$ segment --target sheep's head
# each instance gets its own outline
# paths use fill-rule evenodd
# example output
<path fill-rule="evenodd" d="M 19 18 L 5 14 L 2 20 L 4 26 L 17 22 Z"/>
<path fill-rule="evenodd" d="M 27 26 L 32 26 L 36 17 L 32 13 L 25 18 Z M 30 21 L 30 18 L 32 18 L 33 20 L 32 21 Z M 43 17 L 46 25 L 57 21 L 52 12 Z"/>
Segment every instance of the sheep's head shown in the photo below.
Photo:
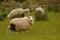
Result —
<path fill-rule="evenodd" d="M 37 13 L 41 13 L 39 14 L 44 15 L 45 13 L 45 12 L 44 8 L 40 7 L 37 7 L 35 11 Z"/>
<path fill-rule="evenodd" d="M 32 25 L 34 23 L 34 19 L 33 16 L 29 16 L 29 19 Z"/>
<path fill-rule="evenodd" d="M 9 14 L 10 15 L 7 15 L 8 20 L 9 19 L 13 19 L 15 16 L 14 17 Z"/>
<path fill-rule="evenodd" d="M 34 20 L 33 16 L 27 16 L 29 17 L 26 16 L 24 17 L 23 18 L 23 19 L 27 19 L 31 25 L 32 24 L 34 23 Z"/>
<path fill-rule="evenodd" d="M 11 19 L 10 13 L 8 16 L 7 14 L 7 18 L 10 19 Z"/>

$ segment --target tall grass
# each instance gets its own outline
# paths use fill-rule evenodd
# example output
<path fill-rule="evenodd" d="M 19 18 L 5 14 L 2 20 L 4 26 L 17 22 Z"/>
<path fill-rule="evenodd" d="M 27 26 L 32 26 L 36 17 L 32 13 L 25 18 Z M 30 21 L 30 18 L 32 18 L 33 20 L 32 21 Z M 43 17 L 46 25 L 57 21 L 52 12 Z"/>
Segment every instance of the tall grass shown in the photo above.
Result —
<path fill-rule="evenodd" d="M 53 12 L 59 12 L 60 10 L 60 8 L 57 4 L 56 6 L 54 5 L 52 6 L 48 6 L 47 9 L 48 12 L 52 11 Z"/>

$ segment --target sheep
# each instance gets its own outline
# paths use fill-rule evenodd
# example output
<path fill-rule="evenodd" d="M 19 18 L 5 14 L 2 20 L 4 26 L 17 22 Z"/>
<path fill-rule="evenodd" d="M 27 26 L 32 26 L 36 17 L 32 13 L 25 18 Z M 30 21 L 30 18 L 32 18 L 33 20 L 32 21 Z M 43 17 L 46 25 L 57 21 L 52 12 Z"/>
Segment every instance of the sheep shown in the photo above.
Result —
<path fill-rule="evenodd" d="M 12 19 L 18 17 L 24 17 L 24 12 L 25 12 L 23 8 L 16 8 L 18 9 L 13 9 L 7 16 L 8 19 Z"/>
<path fill-rule="evenodd" d="M 39 21 L 41 18 L 41 20 L 45 20 L 46 13 L 44 9 L 41 7 L 37 7 L 35 10 L 35 16 L 37 21 Z"/>
<path fill-rule="evenodd" d="M 25 13 L 29 13 L 28 14 L 30 13 L 30 9 L 28 8 L 24 9 Z"/>
<path fill-rule="evenodd" d="M 34 22 L 34 20 L 33 16 L 28 16 L 30 17 L 25 16 L 27 17 L 19 18 L 15 18 L 11 20 L 7 30 L 7 32 L 16 31 L 25 31 L 29 30 Z"/>

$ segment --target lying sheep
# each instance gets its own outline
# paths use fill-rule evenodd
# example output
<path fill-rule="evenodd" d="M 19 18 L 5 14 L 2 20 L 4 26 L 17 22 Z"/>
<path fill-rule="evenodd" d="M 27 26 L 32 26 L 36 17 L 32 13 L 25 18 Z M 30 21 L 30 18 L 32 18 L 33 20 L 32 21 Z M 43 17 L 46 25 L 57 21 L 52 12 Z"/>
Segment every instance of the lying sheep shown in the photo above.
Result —
<path fill-rule="evenodd" d="M 9 19 L 12 19 L 16 17 L 24 17 L 24 12 L 26 12 L 22 9 L 24 8 L 18 8 L 13 10 L 7 15 L 8 20 Z"/>
<path fill-rule="evenodd" d="M 41 7 L 37 7 L 35 10 L 35 16 L 37 21 L 41 19 L 44 20 L 46 15 L 46 14 L 45 10 Z"/>
<path fill-rule="evenodd" d="M 16 31 L 25 31 L 30 29 L 32 24 L 34 23 L 34 19 L 33 16 L 29 16 L 29 17 L 17 18 L 15 18 L 11 20 L 9 25 L 8 28 L 7 32 Z"/>

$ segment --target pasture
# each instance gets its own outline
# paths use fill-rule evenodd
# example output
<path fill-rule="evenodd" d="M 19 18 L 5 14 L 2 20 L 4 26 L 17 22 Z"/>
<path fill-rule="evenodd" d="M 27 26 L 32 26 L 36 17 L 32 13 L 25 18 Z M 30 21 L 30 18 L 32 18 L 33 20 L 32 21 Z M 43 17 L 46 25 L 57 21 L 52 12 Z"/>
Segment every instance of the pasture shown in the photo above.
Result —
<path fill-rule="evenodd" d="M 3 21 L 0 21 L 0 40 L 60 40 L 60 13 L 48 12 L 48 21 L 34 21 L 36 22 L 32 25 L 31 30 L 27 31 L 29 32 L 24 32 L 24 34 L 21 32 L 14 32 L 6 34 L 6 31 L 9 24 L 9 20 L 7 18 Z"/>

